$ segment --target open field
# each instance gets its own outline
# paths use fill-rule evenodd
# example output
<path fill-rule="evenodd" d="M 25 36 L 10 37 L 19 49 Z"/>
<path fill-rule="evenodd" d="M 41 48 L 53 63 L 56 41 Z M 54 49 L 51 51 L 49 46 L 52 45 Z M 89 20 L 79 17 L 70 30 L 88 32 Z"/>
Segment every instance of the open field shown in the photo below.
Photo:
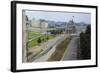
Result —
<path fill-rule="evenodd" d="M 39 32 L 28 32 L 28 38 L 29 40 L 36 37 L 41 35 L 41 33 Z"/>
<path fill-rule="evenodd" d="M 28 35 L 28 48 L 30 48 L 40 44 L 41 43 L 42 43 L 54 38 L 56 36 L 48 34 L 44 34 L 37 32 L 29 32 Z"/>

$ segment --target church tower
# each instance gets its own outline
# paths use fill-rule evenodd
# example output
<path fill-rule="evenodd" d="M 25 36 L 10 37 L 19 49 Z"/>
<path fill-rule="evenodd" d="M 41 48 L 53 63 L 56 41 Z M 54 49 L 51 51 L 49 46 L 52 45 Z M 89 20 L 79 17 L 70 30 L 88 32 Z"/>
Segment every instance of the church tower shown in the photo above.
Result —
<path fill-rule="evenodd" d="M 72 16 L 72 20 L 69 21 L 67 25 L 66 33 L 68 34 L 72 34 L 76 33 L 76 28 L 75 23 L 73 19 L 74 19 L 74 16 Z"/>

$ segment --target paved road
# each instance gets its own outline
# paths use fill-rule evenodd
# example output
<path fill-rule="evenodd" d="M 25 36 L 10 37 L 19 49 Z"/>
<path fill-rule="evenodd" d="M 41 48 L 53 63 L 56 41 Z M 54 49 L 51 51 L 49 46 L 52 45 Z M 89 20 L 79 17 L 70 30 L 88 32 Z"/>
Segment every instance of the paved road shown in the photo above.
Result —
<path fill-rule="evenodd" d="M 78 37 L 74 37 L 69 44 L 66 50 L 62 59 L 63 60 L 77 60 L 77 54 L 78 44 L 77 39 L 78 41 Z"/>

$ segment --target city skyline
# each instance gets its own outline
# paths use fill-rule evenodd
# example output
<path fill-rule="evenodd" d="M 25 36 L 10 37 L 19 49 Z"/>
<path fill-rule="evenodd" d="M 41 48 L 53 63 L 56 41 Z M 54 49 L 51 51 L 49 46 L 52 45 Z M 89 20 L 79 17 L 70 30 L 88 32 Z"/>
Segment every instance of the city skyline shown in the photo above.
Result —
<path fill-rule="evenodd" d="M 76 23 L 83 22 L 87 24 L 91 24 L 91 14 L 89 13 L 82 13 L 76 12 L 78 13 L 74 12 L 62 12 L 48 11 L 39 11 L 29 10 L 25 10 L 25 15 L 27 15 L 30 21 L 31 20 L 34 18 L 37 19 L 41 19 L 53 21 L 60 22 L 69 22 L 72 18 Z"/>

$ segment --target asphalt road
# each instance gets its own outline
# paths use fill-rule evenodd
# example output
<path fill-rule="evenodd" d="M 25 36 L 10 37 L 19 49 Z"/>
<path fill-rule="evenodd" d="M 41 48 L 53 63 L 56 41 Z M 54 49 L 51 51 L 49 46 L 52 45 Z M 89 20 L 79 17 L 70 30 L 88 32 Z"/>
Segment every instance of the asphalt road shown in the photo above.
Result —
<path fill-rule="evenodd" d="M 78 37 L 74 37 L 71 41 L 66 49 L 66 50 L 62 59 L 63 60 L 77 60 L 77 54 L 78 44 L 77 39 L 78 41 Z"/>

